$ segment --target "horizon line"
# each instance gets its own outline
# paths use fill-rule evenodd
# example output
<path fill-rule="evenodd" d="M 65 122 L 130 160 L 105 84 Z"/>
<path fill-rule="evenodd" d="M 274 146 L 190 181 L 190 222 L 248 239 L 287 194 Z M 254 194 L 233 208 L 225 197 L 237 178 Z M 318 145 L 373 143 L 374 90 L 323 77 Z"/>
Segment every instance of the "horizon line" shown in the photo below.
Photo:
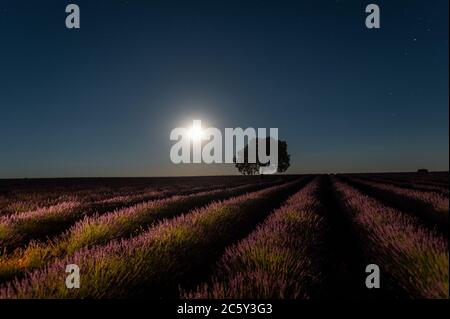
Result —
<path fill-rule="evenodd" d="M 191 178 L 196 177 L 200 178 L 205 177 L 236 177 L 243 176 L 248 177 L 252 176 L 256 177 L 261 176 L 272 176 L 307 175 L 326 175 L 349 174 L 370 174 L 409 173 L 421 173 L 417 171 L 387 171 L 365 172 L 336 172 L 332 173 L 328 172 L 288 173 L 260 175 L 260 174 L 251 175 L 235 174 L 227 174 L 219 175 L 221 174 L 203 175 L 164 175 L 142 176 L 74 176 L 46 177 L 10 177 L 6 178 L 0 177 L 0 181 L 19 180 L 39 180 L 46 179 L 44 180 L 57 179 L 136 179 L 159 178 Z M 428 173 L 450 173 L 450 170 L 443 170 L 441 171 L 428 171 Z"/>

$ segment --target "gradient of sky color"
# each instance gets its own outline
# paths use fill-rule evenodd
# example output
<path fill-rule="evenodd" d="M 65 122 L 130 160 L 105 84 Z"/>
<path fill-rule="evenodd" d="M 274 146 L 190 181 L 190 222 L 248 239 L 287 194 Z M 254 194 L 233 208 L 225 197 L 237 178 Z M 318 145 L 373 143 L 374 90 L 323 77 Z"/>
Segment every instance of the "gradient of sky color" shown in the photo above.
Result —
<path fill-rule="evenodd" d="M 371 1 L 381 6 L 381 30 L 369 30 L 364 27 L 366 1 L 318 1 L 208 0 L 100 1 L 72 0 L 81 7 L 81 30 L 67 30 L 64 23 L 68 1 L 2 0 L 0 6 L 0 178 L 26 177 L 131 176 L 202 175 L 237 173 L 231 165 L 173 165 L 169 158 L 170 143 L 169 134 L 172 128 L 187 125 L 197 118 L 215 127 L 278 127 L 281 139 L 287 140 L 292 159 L 291 173 L 409 171 L 423 167 L 433 170 L 449 170 L 448 72 L 448 1 Z"/>

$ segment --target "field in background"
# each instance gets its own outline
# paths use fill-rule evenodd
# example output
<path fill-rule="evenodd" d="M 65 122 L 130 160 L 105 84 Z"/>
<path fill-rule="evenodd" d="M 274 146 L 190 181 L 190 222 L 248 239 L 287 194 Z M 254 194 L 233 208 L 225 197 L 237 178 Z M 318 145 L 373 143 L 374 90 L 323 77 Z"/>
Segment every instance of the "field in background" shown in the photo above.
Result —
<path fill-rule="evenodd" d="M 150 178 L 15 180 L 0 180 L 0 298 L 299 298 L 342 298 L 346 299 L 409 298 L 448 298 L 449 268 L 448 254 L 449 173 L 390 173 L 368 174 L 249 176 Z M 67 264 L 77 264 L 82 272 L 80 289 L 67 289 L 65 282 Z M 381 289 L 366 289 L 367 264 L 378 264 L 381 272 Z"/>

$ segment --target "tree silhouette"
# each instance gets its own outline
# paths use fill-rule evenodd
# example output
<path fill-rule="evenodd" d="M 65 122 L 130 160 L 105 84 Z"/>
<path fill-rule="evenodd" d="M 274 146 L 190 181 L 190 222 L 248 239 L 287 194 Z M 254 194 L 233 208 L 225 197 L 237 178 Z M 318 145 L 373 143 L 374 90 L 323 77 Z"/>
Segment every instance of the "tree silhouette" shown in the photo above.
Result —
<path fill-rule="evenodd" d="M 233 159 L 236 168 L 244 175 L 254 175 L 260 173 L 260 168 L 269 166 L 270 163 L 261 163 L 259 160 L 258 155 L 256 155 L 256 163 L 249 163 L 249 147 L 251 151 L 256 151 L 255 155 L 258 154 L 258 147 L 259 143 L 264 143 L 264 139 L 260 139 L 258 144 L 256 139 L 254 139 L 242 149 L 238 153 L 238 159 L 243 157 L 243 161 L 239 164 L 235 156 Z M 278 141 L 278 162 L 277 173 L 281 173 L 286 171 L 290 166 L 290 155 L 287 150 L 287 143 L 284 141 Z M 270 150 L 271 138 L 267 137 L 265 140 L 266 144 L 266 155 L 270 155 Z M 272 138 L 272 142 L 275 143 L 276 142 Z"/>

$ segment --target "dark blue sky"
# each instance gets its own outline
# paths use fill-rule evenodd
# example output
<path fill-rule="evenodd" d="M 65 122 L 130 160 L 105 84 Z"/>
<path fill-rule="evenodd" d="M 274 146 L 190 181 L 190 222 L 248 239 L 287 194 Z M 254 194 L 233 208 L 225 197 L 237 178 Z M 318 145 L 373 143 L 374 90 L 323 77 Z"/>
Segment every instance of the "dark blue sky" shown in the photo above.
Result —
<path fill-rule="evenodd" d="M 261 0 L 157 1 L 35 1 L 1 0 L 0 8 L 0 177 L 133 176 L 211 174 L 236 173 L 231 165 L 172 165 L 169 158 L 171 128 L 188 125 L 195 117 L 217 127 L 278 127 L 282 139 L 287 140 L 292 159 L 291 173 L 326 172 L 409 171 L 424 167 L 434 170 L 449 170 L 448 115 L 448 1 L 371 1 L 381 6 L 381 30 L 365 29 L 365 7 L 370 1 L 265 1 Z M 81 7 L 81 30 L 65 29 L 65 6 L 72 2 Z"/>

